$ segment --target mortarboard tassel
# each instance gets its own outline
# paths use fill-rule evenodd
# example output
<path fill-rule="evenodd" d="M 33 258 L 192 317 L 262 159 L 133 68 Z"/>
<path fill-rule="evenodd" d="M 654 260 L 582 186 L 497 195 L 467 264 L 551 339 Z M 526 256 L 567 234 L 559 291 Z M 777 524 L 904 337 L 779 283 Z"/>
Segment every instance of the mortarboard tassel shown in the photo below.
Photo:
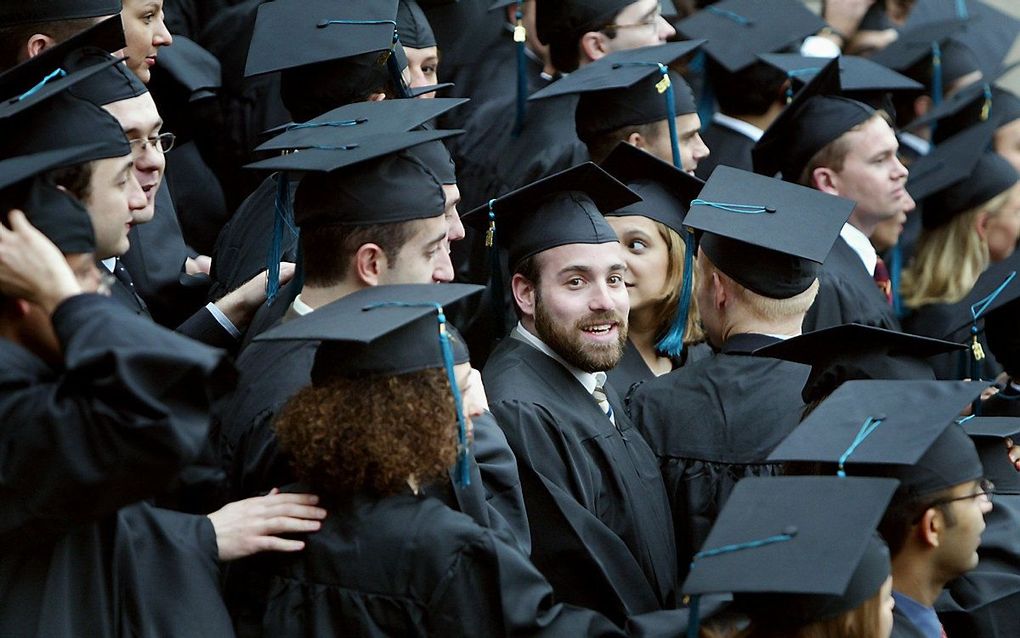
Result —
<path fill-rule="evenodd" d="M 684 270 L 681 290 L 678 302 L 677 314 L 667 332 L 656 344 L 656 352 L 671 359 L 677 359 L 683 354 L 684 340 L 688 318 L 693 285 L 693 257 L 696 247 L 693 233 L 688 229 L 683 234 L 685 245 Z"/>
<path fill-rule="evenodd" d="M 39 91 L 49 82 L 55 79 L 62 78 L 68 74 L 61 68 L 57 68 L 46 76 L 38 83 L 13 101 L 19 102 L 33 95 Z"/>
<path fill-rule="evenodd" d="M 286 125 L 285 130 L 287 131 L 327 127 L 347 127 L 360 125 L 368 121 L 366 117 L 349 120 L 335 120 L 320 122 L 310 122 Z"/>
<path fill-rule="evenodd" d="M 516 22 L 513 34 L 517 56 L 517 85 L 516 108 L 516 118 L 512 133 L 514 138 L 519 137 L 523 127 L 527 107 L 528 87 L 526 73 L 526 53 L 525 53 L 527 34 L 523 21 L 523 0 L 517 0 L 516 7 Z"/>
<path fill-rule="evenodd" d="M 495 198 L 488 201 L 488 212 L 489 224 L 485 238 L 485 245 L 489 252 L 491 279 L 490 292 L 493 317 L 497 327 L 496 340 L 504 337 L 505 321 L 504 317 L 505 313 L 504 301 L 505 297 L 501 258 L 500 252 L 496 240 L 496 228 L 494 208 Z"/>
<path fill-rule="evenodd" d="M 961 20 L 969 20 L 969 12 L 967 7 L 966 0 L 955 0 L 957 17 Z"/>
<path fill-rule="evenodd" d="M 890 280 L 893 310 L 895 314 L 898 318 L 903 318 L 904 313 L 903 309 L 902 298 L 900 292 L 900 285 L 902 277 L 903 260 L 902 249 L 901 245 L 898 243 L 890 249 L 890 258 L 889 262 Z"/>
<path fill-rule="evenodd" d="M 993 99 L 993 95 L 989 84 L 985 83 L 983 87 L 984 100 L 980 115 L 980 121 L 984 122 L 988 120 L 991 114 L 991 111 Z"/>
<path fill-rule="evenodd" d="M 805 67 L 807 68 L 793 69 L 787 72 L 788 83 L 785 91 L 787 104 L 793 101 L 794 94 L 792 80 L 798 78 L 809 77 L 817 74 L 821 69 L 818 67 Z"/>
<path fill-rule="evenodd" d="M 845 463 L 856 449 L 861 445 L 868 436 L 874 432 L 877 428 L 886 418 L 883 414 L 882 416 L 870 416 L 865 420 L 857 434 L 851 443 L 839 458 L 838 462 L 837 477 L 846 478 L 845 467 Z"/>
<path fill-rule="evenodd" d="M 722 546 L 714 549 L 697 552 L 690 563 L 692 570 L 699 559 L 762 547 L 781 542 L 785 542 L 795 539 L 798 530 L 794 527 L 790 527 L 781 533 L 766 538 Z M 698 638 L 700 626 L 700 594 L 691 596 L 689 607 L 689 617 L 687 633 L 687 638 Z"/>
<path fill-rule="evenodd" d="M 933 104 L 937 106 L 942 102 L 943 94 L 942 54 L 940 44 L 936 41 L 932 43 L 932 96 Z"/>
<path fill-rule="evenodd" d="M 272 303 L 279 291 L 280 264 L 283 256 L 284 233 L 289 231 L 289 236 L 297 239 L 299 232 L 293 222 L 293 214 L 290 204 L 290 180 L 285 172 L 279 172 L 275 177 L 277 184 L 275 206 L 273 235 L 267 257 L 267 277 L 266 290 L 267 302 Z"/>
<path fill-rule="evenodd" d="M 985 353 L 978 337 L 980 331 L 978 320 L 983 317 L 988 308 L 1016 277 L 1016 271 L 1012 271 L 999 286 L 986 297 L 971 305 L 970 310 L 972 317 L 972 323 L 970 331 L 972 336 L 970 364 L 970 379 L 975 380 L 983 379 Z"/>
<path fill-rule="evenodd" d="M 728 212 L 739 214 L 771 214 L 777 211 L 773 208 L 756 204 L 741 204 L 716 202 L 705 200 L 699 198 L 691 201 L 691 207 L 700 205 L 707 206 Z"/>

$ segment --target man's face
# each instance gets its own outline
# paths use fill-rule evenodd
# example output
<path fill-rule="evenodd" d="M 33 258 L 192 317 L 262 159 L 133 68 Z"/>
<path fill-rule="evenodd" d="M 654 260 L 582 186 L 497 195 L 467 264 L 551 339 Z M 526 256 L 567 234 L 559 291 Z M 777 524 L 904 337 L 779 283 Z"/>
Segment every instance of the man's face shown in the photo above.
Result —
<path fill-rule="evenodd" d="M 126 62 L 129 69 L 136 74 L 144 84 L 150 80 L 150 68 L 156 64 L 159 47 L 171 45 L 172 38 L 164 22 L 163 0 L 123 0 L 121 15 L 124 29 L 126 45 L 124 52 L 128 58 Z"/>
<path fill-rule="evenodd" d="M 83 202 L 88 210 L 94 229 L 96 241 L 96 258 L 103 259 L 123 255 L 129 249 L 128 232 L 135 221 L 135 216 L 147 206 L 145 195 L 134 174 L 131 155 L 92 161 L 92 172 L 88 195 Z"/>
<path fill-rule="evenodd" d="M 1010 162 L 1016 170 L 1020 171 L 1020 119 L 1017 119 L 1004 125 L 999 127 L 996 131 L 994 139 L 994 147 L 996 152 Z"/>
<path fill-rule="evenodd" d="M 955 524 L 946 526 L 944 532 L 944 542 L 940 542 L 936 556 L 938 566 L 946 581 L 959 576 L 976 567 L 978 560 L 977 550 L 981 541 L 981 535 L 985 527 L 984 516 L 992 510 L 992 502 L 981 493 L 980 481 L 971 481 L 952 488 L 946 500 L 957 499 L 944 505 Z"/>
<path fill-rule="evenodd" d="M 438 82 L 438 50 L 435 46 L 423 49 L 404 47 L 408 62 L 409 84 L 411 88 L 433 85 Z M 435 98 L 435 93 L 428 93 L 421 97 Z"/>
<path fill-rule="evenodd" d="M 658 0 L 639 0 L 627 6 L 616 15 L 614 22 L 616 37 L 611 39 L 606 39 L 607 53 L 623 50 L 627 50 L 659 44 L 675 35 L 675 30 L 662 16 Z"/>
<path fill-rule="evenodd" d="M 445 215 L 440 215 L 433 218 L 417 221 L 418 230 L 407 243 L 402 246 L 387 269 L 381 275 L 379 285 L 451 282 L 455 276 L 449 254 L 447 236 L 449 230 Z"/>
<path fill-rule="evenodd" d="M 622 357 L 628 330 L 629 299 L 624 279 L 626 267 L 620 252 L 620 243 L 572 244 L 549 249 L 538 255 L 540 266 L 540 283 L 535 291 L 534 320 L 537 336 L 568 362 L 586 372 L 606 371 L 614 367 Z"/>
<path fill-rule="evenodd" d="M 134 172 L 136 178 L 146 196 L 147 207 L 136 215 L 135 223 L 147 223 L 154 216 L 155 197 L 165 171 L 165 155 L 157 146 L 155 139 L 160 135 L 163 122 L 159 114 L 151 94 L 146 93 L 136 97 L 112 103 L 103 107 L 119 121 L 128 139 L 132 141 Z"/>
<path fill-rule="evenodd" d="M 850 146 L 841 171 L 833 171 L 833 185 L 839 195 L 853 200 L 857 203 L 850 220 L 867 235 L 871 234 L 875 224 L 915 208 L 915 203 L 905 189 L 908 172 L 897 156 L 898 142 L 891 128 L 882 118 L 874 117 L 865 123 L 860 129 L 846 133 Z"/>
<path fill-rule="evenodd" d="M 442 185 L 446 203 L 445 216 L 449 227 L 448 238 L 448 242 L 453 242 L 461 240 L 465 237 L 465 229 L 461 220 L 458 208 L 461 198 L 461 194 L 456 184 Z"/>
<path fill-rule="evenodd" d="M 695 113 L 681 115 L 676 117 L 677 136 L 683 169 L 692 176 L 700 161 L 704 160 L 711 153 L 700 136 L 700 130 L 701 124 L 699 116 Z M 667 163 L 673 164 L 672 149 L 668 121 L 664 120 L 656 124 L 656 135 L 651 139 L 643 140 L 639 147 Z"/>

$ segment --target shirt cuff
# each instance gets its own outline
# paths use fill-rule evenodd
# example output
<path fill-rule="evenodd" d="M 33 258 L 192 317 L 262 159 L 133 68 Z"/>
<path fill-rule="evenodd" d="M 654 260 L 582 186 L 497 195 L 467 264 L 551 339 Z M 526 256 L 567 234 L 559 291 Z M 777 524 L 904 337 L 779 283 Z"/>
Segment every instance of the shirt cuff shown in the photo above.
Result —
<path fill-rule="evenodd" d="M 220 325 L 235 339 L 240 339 L 242 335 L 238 329 L 230 320 L 214 303 L 211 302 L 206 305 L 206 309 L 210 312 Z"/>
<path fill-rule="evenodd" d="M 804 41 L 800 49 L 800 55 L 808 57 L 818 57 L 831 58 L 838 57 L 841 53 L 840 47 L 829 39 L 817 36 L 808 36 Z"/>

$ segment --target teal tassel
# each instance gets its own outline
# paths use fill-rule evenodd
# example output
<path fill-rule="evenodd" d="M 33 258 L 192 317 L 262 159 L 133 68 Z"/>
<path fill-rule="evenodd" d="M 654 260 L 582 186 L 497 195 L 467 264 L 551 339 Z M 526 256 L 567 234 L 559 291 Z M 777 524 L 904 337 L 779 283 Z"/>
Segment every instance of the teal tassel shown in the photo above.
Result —
<path fill-rule="evenodd" d="M 862 425 L 854 439 L 838 460 L 837 476 L 841 477 L 846 477 L 845 468 L 845 464 L 851 455 L 878 426 L 886 419 L 883 415 L 876 417 L 868 417 Z"/>
<path fill-rule="evenodd" d="M 61 78 L 67 75 L 66 71 L 60 68 L 57 68 L 46 76 L 38 83 L 13 101 L 19 102 L 33 95 L 42 89 L 46 84 L 55 79 Z"/>
<path fill-rule="evenodd" d="M 286 173 L 278 173 L 275 177 L 277 184 L 273 234 L 267 257 L 267 277 L 266 290 L 267 302 L 271 303 L 277 296 L 279 289 L 280 264 L 283 254 L 284 233 L 289 237 L 298 237 L 298 231 L 293 222 L 293 214 L 290 203 L 290 197 L 289 178 Z"/>
<path fill-rule="evenodd" d="M 695 595 L 691 597 L 689 608 L 689 616 L 687 634 L 687 638 L 698 638 L 700 626 L 700 595 Z"/>
<path fill-rule="evenodd" d="M 692 232 L 684 232 L 684 238 L 686 250 L 684 261 L 684 269 L 682 286 L 678 304 L 677 314 L 668 331 L 656 344 L 656 351 L 661 355 L 677 360 L 683 353 L 685 331 L 688 317 L 693 285 L 693 255 L 696 249 L 694 238 Z"/>
<path fill-rule="evenodd" d="M 903 259 L 901 246 L 897 243 L 890 251 L 890 261 L 889 266 L 893 308 L 897 317 L 902 319 L 905 313 L 903 307 L 902 298 L 900 292 L 900 284 L 902 277 Z"/>
<path fill-rule="evenodd" d="M 935 106 L 939 105 L 943 97 L 943 86 L 942 59 L 941 48 L 938 42 L 932 42 L 932 99 Z"/>

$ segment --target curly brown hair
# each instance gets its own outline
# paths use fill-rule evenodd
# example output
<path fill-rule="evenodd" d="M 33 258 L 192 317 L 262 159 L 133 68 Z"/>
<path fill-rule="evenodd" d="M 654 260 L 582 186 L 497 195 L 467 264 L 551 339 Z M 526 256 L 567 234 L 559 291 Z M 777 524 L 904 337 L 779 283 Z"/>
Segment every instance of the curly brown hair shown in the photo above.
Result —
<path fill-rule="evenodd" d="M 275 426 L 280 445 L 289 455 L 297 477 L 314 489 L 335 495 L 344 495 L 365 490 L 384 496 L 399 492 L 407 487 L 409 476 L 422 485 L 441 478 L 456 459 L 457 445 L 455 436 L 456 412 L 448 379 L 443 369 L 428 369 L 404 375 L 370 378 L 333 377 L 318 386 L 306 387 L 292 398 L 278 416 Z"/>

